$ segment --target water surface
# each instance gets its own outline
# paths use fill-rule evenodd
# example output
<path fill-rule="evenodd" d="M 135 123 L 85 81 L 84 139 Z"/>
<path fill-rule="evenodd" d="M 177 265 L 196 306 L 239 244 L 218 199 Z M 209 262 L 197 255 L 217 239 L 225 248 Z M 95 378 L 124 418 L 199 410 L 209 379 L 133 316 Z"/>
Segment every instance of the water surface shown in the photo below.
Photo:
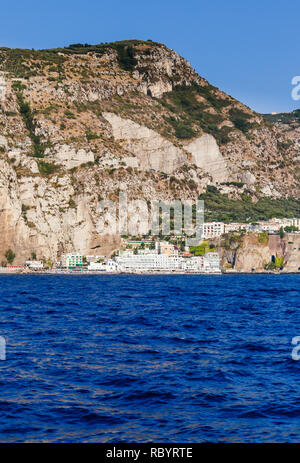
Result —
<path fill-rule="evenodd" d="M 291 339 L 300 334 L 300 275 L 233 275 L 223 276 L 179 275 L 145 276 L 123 275 L 80 276 L 2 275 L 0 279 L 0 334 L 7 339 L 7 361 L 0 361 L 0 442 L 150 442 L 291 442 L 300 440 L 300 363 L 291 359 Z"/>

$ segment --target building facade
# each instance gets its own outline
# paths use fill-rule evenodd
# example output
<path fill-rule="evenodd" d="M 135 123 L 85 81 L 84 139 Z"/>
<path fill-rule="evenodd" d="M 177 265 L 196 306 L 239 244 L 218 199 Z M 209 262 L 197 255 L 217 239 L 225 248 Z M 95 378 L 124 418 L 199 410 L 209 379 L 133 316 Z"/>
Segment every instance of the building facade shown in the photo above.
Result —
<path fill-rule="evenodd" d="M 43 261 L 31 260 L 29 260 L 25 262 L 26 267 L 27 267 L 33 270 L 39 270 L 43 269 L 44 266 Z"/>
<path fill-rule="evenodd" d="M 245 230 L 246 228 L 246 224 L 242 223 L 230 223 L 228 224 L 224 224 L 224 232 L 227 233 L 236 231 Z"/>
<path fill-rule="evenodd" d="M 90 262 L 89 266 L 87 267 L 89 271 L 104 272 L 110 273 L 119 271 L 118 270 L 118 266 L 116 262 L 111 259 L 108 260 L 103 262 Z"/>
<path fill-rule="evenodd" d="M 220 266 L 220 261 L 219 254 L 215 252 L 211 252 L 206 254 L 202 256 L 196 256 L 188 259 L 184 259 L 183 265 L 183 269 L 188 272 L 192 272 L 215 273 L 221 273 Z"/>
<path fill-rule="evenodd" d="M 218 253 L 212 252 L 206 254 L 202 256 L 198 256 L 190 258 L 185 258 L 177 256 L 175 257 L 170 257 L 166 254 L 150 253 L 142 253 L 136 254 L 125 252 L 127 253 L 122 253 L 116 258 L 116 262 L 120 271 L 168 271 L 175 271 L 198 272 L 207 273 L 220 273 L 220 259 Z"/>
<path fill-rule="evenodd" d="M 83 258 L 81 254 L 79 253 L 68 253 L 70 254 L 63 255 L 62 258 L 62 267 L 71 269 L 78 268 L 82 268 L 83 264 Z"/>
<path fill-rule="evenodd" d="M 202 238 L 206 239 L 210 238 L 214 238 L 223 235 L 225 232 L 225 226 L 223 222 L 205 222 L 207 223 L 203 223 L 203 231 Z"/>
<path fill-rule="evenodd" d="M 182 257 L 169 257 L 165 254 L 160 254 L 153 252 L 155 253 L 146 253 L 132 254 L 134 253 L 124 255 L 120 255 L 116 257 L 116 261 L 121 271 L 132 271 L 136 270 L 143 271 L 149 270 L 156 271 L 163 270 L 167 271 L 178 270 L 182 268 Z"/>
<path fill-rule="evenodd" d="M 168 256 L 169 257 L 178 257 L 178 253 L 179 254 L 177 249 L 174 245 L 167 242 L 159 242 L 158 240 L 155 244 L 155 249 L 158 254 L 164 254 Z"/>

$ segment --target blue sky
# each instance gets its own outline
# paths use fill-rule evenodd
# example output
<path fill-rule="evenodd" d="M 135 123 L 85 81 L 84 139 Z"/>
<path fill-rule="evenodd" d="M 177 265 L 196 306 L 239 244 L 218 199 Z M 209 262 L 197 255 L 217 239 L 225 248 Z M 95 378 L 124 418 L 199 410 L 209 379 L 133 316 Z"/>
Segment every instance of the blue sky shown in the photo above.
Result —
<path fill-rule="evenodd" d="M 299 48 L 300 2 L 295 0 L 226 0 L 159 0 L 60 0 L 12 0 L 1 4 L 0 23 L 0 46 L 24 48 L 45 48 L 61 46 L 79 42 L 88 43 L 98 43 L 131 38 L 148 39 L 164 43 L 188 59 L 196 70 L 211 83 L 235 97 L 259 112 L 289 111 L 300 107 L 300 102 L 293 101 L 291 97 L 291 80 L 293 76 L 300 75 Z"/>

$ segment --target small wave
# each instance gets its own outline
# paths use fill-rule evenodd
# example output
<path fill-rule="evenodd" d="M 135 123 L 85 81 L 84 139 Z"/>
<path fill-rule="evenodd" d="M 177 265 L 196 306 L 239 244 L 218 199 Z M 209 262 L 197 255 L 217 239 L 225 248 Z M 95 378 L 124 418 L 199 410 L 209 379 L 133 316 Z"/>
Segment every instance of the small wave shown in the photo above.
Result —
<path fill-rule="evenodd" d="M 169 392 L 165 392 L 165 393 L 157 391 L 138 391 L 140 392 L 129 393 L 131 394 L 126 394 L 123 396 L 123 400 L 125 399 L 134 402 L 138 402 L 142 401 L 147 403 L 151 402 L 152 403 L 167 403 L 171 400 L 175 399 L 176 397 L 175 395 Z"/>

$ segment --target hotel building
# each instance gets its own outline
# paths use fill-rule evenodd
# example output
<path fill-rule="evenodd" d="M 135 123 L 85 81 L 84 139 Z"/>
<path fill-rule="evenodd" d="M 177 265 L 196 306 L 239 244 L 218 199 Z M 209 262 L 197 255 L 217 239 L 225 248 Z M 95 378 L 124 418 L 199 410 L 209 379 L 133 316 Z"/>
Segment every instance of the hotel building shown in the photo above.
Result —
<path fill-rule="evenodd" d="M 78 267 L 81 268 L 83 264 L 83 259 L 81 254 L 79 253 L 68 253 L 70 254 L 63 255 L 62 258 L 62 267 L 66 268 L 73 269 Z"/>

